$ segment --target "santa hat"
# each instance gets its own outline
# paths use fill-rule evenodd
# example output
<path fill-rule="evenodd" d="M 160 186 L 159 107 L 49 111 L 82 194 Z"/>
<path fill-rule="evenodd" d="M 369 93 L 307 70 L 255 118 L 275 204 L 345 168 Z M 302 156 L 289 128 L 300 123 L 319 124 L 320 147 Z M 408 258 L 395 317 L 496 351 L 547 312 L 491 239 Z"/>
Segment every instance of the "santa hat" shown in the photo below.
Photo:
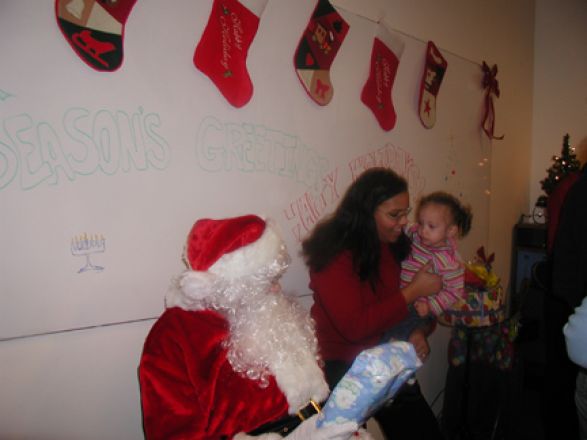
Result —
<path fill-rule="evenodd" d="M 217 290 L 239 278 L 257 273 L 260 269 L 273 263 L 281 253 L 286 253 L 285 246 L 274 224 L 254 214 L 224 219 L 200 219 L 193 226 L 187 238 L 184 257 L 188 268 L 180 280 L 180 292 L 169 292 L 166 303 L 168 307 L 177 305 L 188 309 L 186 302 L 200 301 L 215 294 Z M 178 298 L 176 294 L 182 294 L 182 298 Z"/>
<path fill-rule="evenodd" d="M 272 225 L 256 215 L 247 215 L 238 217 L 218 220 L 210 219 L 201 219 L 196 222 L 188 235 L 186 247 L 186 257 L 187 263 L 192 270 L 202 272 L 207 271 L 230 281 L 243 276 L 252 274 L 273 261 L 284 246 L 282 241 Z"/>

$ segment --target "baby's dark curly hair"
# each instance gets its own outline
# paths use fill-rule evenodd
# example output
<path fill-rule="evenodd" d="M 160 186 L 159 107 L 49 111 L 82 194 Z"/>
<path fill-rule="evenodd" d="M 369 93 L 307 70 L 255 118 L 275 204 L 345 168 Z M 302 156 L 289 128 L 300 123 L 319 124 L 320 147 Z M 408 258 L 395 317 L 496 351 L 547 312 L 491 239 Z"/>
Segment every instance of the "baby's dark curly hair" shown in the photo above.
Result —
<path fill-rule="evenodd" d="M 459 238 L 465 237 L 471 229 L 473 215 L 469 205 L 465 205 L 456 197 L 444 191 L 436 191 L 425 196 L 420 199 L 416 212 L 416 218 L 418 218 L 419 213 L 424 206 L 431 204 L 435 204 L 444 206 L 448 208 L 451 215 L 453 224 L 457 226 Z"/>

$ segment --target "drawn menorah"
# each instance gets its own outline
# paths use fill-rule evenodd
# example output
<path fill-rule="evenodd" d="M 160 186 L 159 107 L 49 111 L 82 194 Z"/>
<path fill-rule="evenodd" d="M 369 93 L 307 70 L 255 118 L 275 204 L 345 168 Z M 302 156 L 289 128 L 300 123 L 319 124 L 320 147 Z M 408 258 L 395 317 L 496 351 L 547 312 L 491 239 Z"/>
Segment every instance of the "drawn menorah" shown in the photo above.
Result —
<path fill-rule="evenodd" d="M 78 273 L 82 273 L 88 271 L 103 271 L 103 267 L 92 264 L 90 258 L 90 254 L 101 253 L 105 252 L 105 238 L 101 235 L 93 234 L 95 235 L 89 235 L 86 233 L 72 238 L 71 245 L 71 251 L 73 256 L 85 256 L 87 264 L 78 270 Z"/>

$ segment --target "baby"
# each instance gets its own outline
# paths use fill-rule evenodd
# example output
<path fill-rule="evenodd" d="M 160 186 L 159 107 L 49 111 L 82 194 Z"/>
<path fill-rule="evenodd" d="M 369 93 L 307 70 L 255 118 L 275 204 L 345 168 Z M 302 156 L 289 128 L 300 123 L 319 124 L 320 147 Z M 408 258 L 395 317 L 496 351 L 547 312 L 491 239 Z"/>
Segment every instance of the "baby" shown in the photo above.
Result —
<path fill-rule="evenodd" d="M 391 338 L 405 340 L 414 329 L 426 319 L 437 317 L 464 295 L 464 265 L 457 249 L 456 243 L 458 239 L 465 237 L 471 228 L 472 216 L 470 208 L 464 205 L 454 196 L 445 192 L 438 191 L 425 196 L 420 200 L 416 210 L 417 223 L 408 227 L 405 232 L 412 241 L 410 255 L 402 262 L 401 279 L 401 288 L 407 285 L 422 266 L 431 261 L 435 272 L 442 277 L 443 285 L 442 290 L 435 295 L 419 298 L 410 308 L 408 317 L 388 331 L 383 338 L 387 341 Z"/>

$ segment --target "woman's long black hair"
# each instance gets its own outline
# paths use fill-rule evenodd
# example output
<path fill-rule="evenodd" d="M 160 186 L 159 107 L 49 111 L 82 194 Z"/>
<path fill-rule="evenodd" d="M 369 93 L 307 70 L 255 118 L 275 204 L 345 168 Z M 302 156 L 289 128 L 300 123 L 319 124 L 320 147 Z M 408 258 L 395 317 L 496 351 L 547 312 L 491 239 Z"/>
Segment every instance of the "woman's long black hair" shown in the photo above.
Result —
<path fill-rule="evenodd" d="M 308 267 L 314 271 L 320 271 L 330 263 L 334 257 L 342 251 L 347 250 L 351 252 L 354 268 L 362 281 L 367 280 L 373 285 L 379 277 L 380 243 L 374 217 L 375 211 L 381 203 L 401 193 L 407 192 L 407 181 L 389 168 L 371 168 L 361 174 L 347 190 L 335 212 L 317 224 L 310 236 L 302 242 L 302 254 Z M 399 261 L 403 260 L 408 254 L 410 242 L 403 233 L 396 242 L 390 244 L 390 248 Z"/>

